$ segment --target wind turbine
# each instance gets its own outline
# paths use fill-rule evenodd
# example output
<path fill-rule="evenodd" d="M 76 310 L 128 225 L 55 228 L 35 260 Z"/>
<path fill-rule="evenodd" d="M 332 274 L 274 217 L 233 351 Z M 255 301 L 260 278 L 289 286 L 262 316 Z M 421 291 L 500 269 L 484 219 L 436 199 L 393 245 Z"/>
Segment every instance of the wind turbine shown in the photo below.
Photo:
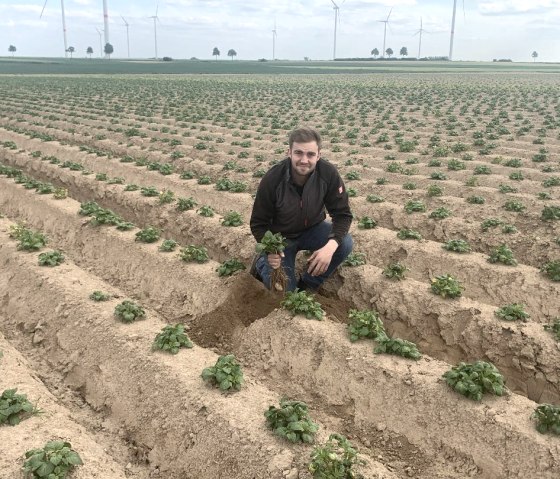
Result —
<path fill-rule="evenodd" d="M 102 44 L 102 30 L 100 31 L 96 26 L 96 30 L 99 35 L 100 51 L 100 58 L 103 51 Z"/>
<path fill-rule="evenodd" d="M 387 24 L 389 23 L 389 18 L 392 12 L 392 7 L 386 19 L 384 20 L 378 21 L 385 24 L 384 27 L 384 33 L 383 48 L 382 55 L 383 59 L 385 57 L 386 37 Z"/>
<path fill-rule="evenodd" d="M 159 6 L 159 3 L 157 3 L 156 7 L 156 11 L 154 16 L 148 17 L 151 18 L 152 18 L 154 23 L 154 31 L 155 51 L 155 59 L 156 61 L 158 57 L 157 50 L 157 33 L 156 20 L 159 21 L 159 18 L 157 14 Z"/>
<path fill-rule="evenodd" d="M 64 2 L 65 1 L 61 0 L 62 23 L 63 29 L 64 46 L 65 56 L 67 59 L 68 49 L 67 34 L 65 17 Z M 45 0 L 45 2 L 42 10 L 40 16 L 41 19 L 48 0 Z"/>
<path fill-rule="evenodd" d="M 456 8 L 457 0 L 454 0 L 452 19 L 452 21 L 450 39 L 449 61 L 452 61 L 453 49 L 454 36 L 455 28 Z M 463 1 L 463 13 L 464 11 L 464 0 Z"/>
<path fill-rule="evenodd" d="M 106 46 L 109 42 L 110 44 L 109 37 L 109 22 L 108 11 L 107 0 L 103 0 L 104 23 L 104 36 L 105 44 Z M 106 53 L 104 58 L 110 58 L 110 55 Z"/>
<path fill-rule="evenodd" d="M 422 18 L 421 16 L 421 21 L 420 28 L 419 30 L 415 32 L 413 36 L 415 36 L 419 34 L 419 45 L 418 54 L 418 58 L 419 60 L 421 56 L 421 52 L 422 34 L 423 32 L 430 33 L 423 29 L 422 22 Z"/>
<path fill-rule="evenodd" d="M 273 62 L 275 59 L 275 43 L 277 34 L 276 27 L 276 21 L 275 19 L 274 25 L 274 29 L 272 30 L 273 38 L 273 56 L 272 54 Z"/>
<path fill-rule="evenodd" d="M 333 56 L 333 60 L 336 59 L 336 47 L 337 29 L 337 25 L 339 21 L 339 6 L 333 1 L 335 0 L 331 0 L 334 6 L 333 8 L 335 13 L 334 22 L 334 37 Z"/>
<path fill-rule="evenodd" d="M 129 25 L 122 15 L 121 17 L 126 27 L 127 33 L 127 42 L 128 58 L 130 58 L 130 54 L 129 37 Z"/>

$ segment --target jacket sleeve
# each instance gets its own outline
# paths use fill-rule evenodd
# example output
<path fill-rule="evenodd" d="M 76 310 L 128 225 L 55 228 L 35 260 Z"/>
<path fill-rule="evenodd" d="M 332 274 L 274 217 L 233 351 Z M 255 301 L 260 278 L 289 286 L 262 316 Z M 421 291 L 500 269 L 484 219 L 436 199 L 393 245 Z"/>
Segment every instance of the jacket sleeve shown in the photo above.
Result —
<path fill-rule="evenodd" d="M 257 190 L 250 219 L 250 229 L 256 241 L 260 242 L 267 230 L 269 230 L 273 221 L 275 209 L 275 197 L 274 186 L 271 181 L 271 175 L 265 175 L 262 179 Z"/>
<path fill-rule="evenodd" d="M 332 232 L 328 237 L 336 240 L 340 246 L 344 237 L 348 233 L 353 217 L 349 204 L 349 198 L 343 181 L 339 173 L 335 170 L 329 179 L 327 194 L 325 198 L 325 206 L 332 219 Z"/>

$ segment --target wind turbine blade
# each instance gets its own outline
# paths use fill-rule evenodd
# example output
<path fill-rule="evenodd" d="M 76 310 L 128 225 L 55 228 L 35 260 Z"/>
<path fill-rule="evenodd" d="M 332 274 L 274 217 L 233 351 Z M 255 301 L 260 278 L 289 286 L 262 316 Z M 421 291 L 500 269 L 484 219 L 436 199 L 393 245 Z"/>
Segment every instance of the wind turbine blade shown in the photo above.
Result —
<path fill-rule="evenodd" d="M 337 7 L 338 9 L 338 5 L 333 1 L 335 0 L 331 0 L 331 1 L 336 9 Z"/>
<path fill-rule="evenodd" d="M 463 1 L 463 6 L 464 20 L 466 23 L 466 19 L 465 6 L 464 0 Z"/>
<path fill-rule="evenodd" d="M 123 21 L 127 27 L 129 25 L 122 15 L 121 14 L 121 19 L 122 17 Z"/>
<path fill-rule="evenodd" d="M 391 8 L 386 20 L 388 21 L 390 16 L 392 12 L 392 9 L 394 8 Z"/>
<path fill-rule="evenodd" d="M 159 1 L 156 6 L 155 18 L 156 17 L 157 17 L 159 6 Z"/>
<path fill-rule="evenodd" d="M 43 8 L 40 15 L 40 18 L 42 18 L 43 13 L 46 6 L 48 0 L 45 0 L 45 2 L 43 6 Z"/>

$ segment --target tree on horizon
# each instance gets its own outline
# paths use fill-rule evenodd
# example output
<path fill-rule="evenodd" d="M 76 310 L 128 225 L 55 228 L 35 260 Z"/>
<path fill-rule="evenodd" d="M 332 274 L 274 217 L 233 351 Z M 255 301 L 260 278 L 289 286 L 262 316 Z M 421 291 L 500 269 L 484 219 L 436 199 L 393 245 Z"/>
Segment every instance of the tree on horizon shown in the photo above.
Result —
<path fill-rule="evenodd" d="M 237 53 L 234 49 L 230 49 L 227 54 L 227 55 L 231 57 L 232 59 L 233 60 L 236 55 L 237 57 Z"/>
<path fill-rule="evenodd" d="M 14 54 L 16 51 L 17 50 L 15 46 L 14 45 L 10 45 L 8 51 L 12 53 L 12 56 L 14 56 Z"/>
<path fill-rule="evenodd" d="M 400 49 L 400 53 L 401 57 L 408 56 L 408 52 L 407 47 L 404 47 L 404 46 Z"/>
<path fill-rule="evenodd" d="M 91 46 L 90 45 L 87 49 L 86 53 L 88 54 L 90 59 L 91 59 L 91 56 L 94 52 Z"/>
<path fill-rule="evenodd" d="M 217 61 L 218 57 L 219 55 L 220 57 L 220 49 L 219 51 L 218 47 L 214 47 L 213 49 L 212 56 L 214 56 Z"/>
<path fill-rule="evenodd" d="M 535 51 L 533 51 L 531 55 L 535 63 L 537 56 L 538 58 L 538 53 Z"/>
<path fill-rule="evenodd" d="M 392 48 L 388 47 L 390 48 L 387 48 L 385 52 L 390 59 L 391 55 L 393 55 L 394 52 L 393 52 Z"/>
<path fill-rule="evenodd" d="M 71 47 L 68 47 L 67 52 L 69 52 L 71 55 L 71 60 L 73 57 L 73 53 L 75 52 L 75 48 L 73 46 L 69 46 Z"/>
<path fill-rule="evenodd" d="M 105 47 L 104 48 L 104 53 L 108 55 L 110 59 L 110 55 L 114 52 L 114 48 L 113 47 L 110 43 L 106 43 Z"/>
<path fill-rule="evenodd" d="M 377 58 L 379 55 L 379 50 L 376 48 L 375 48 L 371 51 L 371 55 L 375 57 L 373 58 Z"/>

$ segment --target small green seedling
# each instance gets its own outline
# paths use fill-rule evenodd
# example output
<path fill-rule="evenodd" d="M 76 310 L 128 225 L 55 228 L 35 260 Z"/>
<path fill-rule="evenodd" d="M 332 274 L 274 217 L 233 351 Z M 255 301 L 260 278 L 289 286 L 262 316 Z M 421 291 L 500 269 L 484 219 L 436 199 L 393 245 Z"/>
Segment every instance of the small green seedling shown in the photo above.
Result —
<path fill-rule="evenodd" d="M 410 200 L 405 204 L 404 209 L 406 213 L 411 214 L 415 212 L 424 212 L 426 211 L 426 207 L 424 203 L 420 201 L 412 200 Z"/>
<path fill-rule="evenodd" d="M 542 211 L 541 215 L 541 219 L 544 221 L 549 221 L 560 220 L 560 206 L 545 206 Z"/>
<path fill-rule="evenodd" d="M 455 240 L 450 240 L 443 245 L 442 247 L 448 251 L 451 251 L 461 253 L 467 253 L 471 251 L 471 248 L 467 241 L 459 239 Z"/>
<path fill-rule="evenodd" d="M 481 227 L 482 231 L 487 231 L 491 228 L 494 228 L 503 224 L 503 221 L 499 219 L 495 218 L 489 218 L 481 223 Z"/>
<path fill-rule="evenodd" d="M 347 257 L 342 264 L 344 265 L 342 266 L 358 266 L 366 264 L 366 257 L 364 253 L 358 252 L 351 252 Z"/>
<path fill-rule="evenodd" d="M 219 357 L 215 365 L 204 369 L 201 375 L 204 381 L 213 385 L 224 391 L 240 390 L 243 383 L 243 375 L 241 367 L 234 355 L 230 354 L 231 355 L 224 355 Z"/>
<path fill-rule="evenodd" d="M 405 279 L 405 274 L 409 269 L 404 265 L 399 262 L 393 262 L 388 265 L 383 271 L 383 275 L 390 279 L 403 280 Z"/>
<path fill-rule="evenodd" d="M 401 356 L 402 357 L 410 359 L 418 360 L 422 357 L 415 343 L 399 338 L 392 338 L 385 335 L 381 335 L 376 339 L 378 344 L 374 350 L 375 353 L 382 353 Z"/>
<path fill-rule="evenodd" d="M 156 337 L 152 346 L 152 350 L 159 350 L 173 354 L 177 354 L 180 348 L 192 348 L 193 344 L 185 332 L 183 324 L 178 324 L 174 325 L 166 325 Z"/>
<path fill-rule="evenodd" d="M 385 198 L 381 196 L 371 194 L 373 195 L 368 195 L 365 200 L 371 203 L 381 203 L 385 201 Z"/>
<path fill-rule="evenodd" d="M 136 241 L 147 243 L 153 243 L 159 240 L 161 232 L 156 228 L 152 226 L 145 228 L 136 233 L 135 238 L 136 236 Z"/>
<path fill-rule="evenodd" d="M 210 206 L 204 205 L 197 210 L 197 212 L 200 216 L 207 217 L 213 217 L 214 215 L 214 211 Z"/>
<path fill-rule="evenodd" d="M 502 307 L 495 311 L 495 316 L 502 320 L 509 321 L 521 321 L 526 322 L 530 317 L 530 315 L 524 311 L 524 305 L 522 304 L 513 303 Z"/>
<path fill-rule="evenodd" d="M 52 251 L 39 254 L 38 261 L 38 265 L 43 266 L 52 267 L 57 266 L 63 263 L 65 258 L 62 252 L 57 250 Z"/>
<path fill-rule="evenodd" d="M 178 198 L 177 203 L 177 207 L 176 207 L 178 211 L 185 211 L 190 210 L 195 208 L 198 204 L 192 197 L 188 197 L 190 198 Z"/>
<path fill-rule="evenodd" d="M 17 394 L 17 388 L 4 390 L 0 397 L 0 425 L 5 424 L 13 426 L 18 425 L 23 420 L 31 416 L 40 412 L 36 407 L 32 405 L 25 394 Z"/>
<path fill-rule="evenodd" d="M 229 276 L 233 275 L 237 271 L 245 270 L 246 268 L 244 264 L 236 258 L 233 258 L 225 261 L 216 268 L 219 277 L 225 276 Z"/>
<path fill-rule="evenodd" d="M 491 393 L 501 397 L 506 391 L 503 377 L 495 366 L 491 363 L 481 361 L 477 361 L 471 364 L 461 362 L 443 375 L 447 384 L 457 392 L 472 400 L 480 401 L 484 393 Z"/>
<path fill-rule="evenodd" d="M 363 216 L 365 217 L 360 218 L 358 222 L 358 227 L 362 229 L 372 229 L 376 227 L 377 226 L 377 222 L 375 220 L 368 216 Z"/>
<path fill-rule="evenodd" d="M 178 242 L 172 239 L 167 239 L 162 242 L 158 249 L 161 252 L 174 252 L 178 245 Z"/>
<path fill-rule="evenodd" d="M 148 187 L 141 187 L 140 192 L 142 196 L 149 197 L 154 197 L 159 196 L 160 192 L 156 187 L 150 186 Z"/>
<path fill-rule="evenodd" d="M 138 320 L 144 319 L 146 315 L 144 309 L 139 305 L 130 300 L 126 300 L 121 303 L 115 307 L 114 314 L 117 319 L 124 323 L 131 323 Z"/>
<path fill-rule="evenodd" d="M 350 321 L 348 325 L 348 332 L 350 341 L 354 342 L 360 339 L 375 339 L 379 336 L 385 334 L 385 330 L 382 321 L 380 320 L 377 312 L 373 310 L 366 310 L 362 311 L 351 309 L 348 315 Z"/>
<path fill-rule="evenodd" d="M 542 404 L 537 407 L 531 417 L 532 419 L 536 419 L 536 429 L 542 434 L 549 432 L 555 435 L 560 435 L 560 407 L 558 406 L 547 404 Z"/>
<path fill-rule="evenodd" d="M 308 468 L 312 474 L 314 479 L 360 479 L 363 477 L 354 471 L 355 467 L 365 463 L 363 460 L 358 459 L 358 452 L 344 436 L 337 434 L 331 434 L 327 442 L 324 446 L 319 446 L 315 447 L 311 454 L 311 462 Z"/>
<path fill-rule="evenodd" d="M 291 401 L 284 398 L 280 402 L 280 409 L 275 406 L 270 406 L 264 414 L 266 419 L 267 425 L 275 434 L 294 443 L 300 442 L 307 443 L 313 443 L 315 434 L 318 430 L 318 425 L 309 417 L 307 404 L 300 401 Z"/>
<path fill-rule="evenodd" d="M 240 213 L 233 211 L 229 211 L 224 217 L 221 224 L 224 226 L 233 227 L 241 226 L 243 223 L 243 219 Z"/>
<path fill-rule="evenodd" d="M 431 289 L 433 293 L 443 297 L 444 298 L 453 298 L 460 297 L 464 288 L 457 280 L 450 275 L 446 274 L 446 275 L 437 276 L 431 280 Z"/>
<path fill-rule="evenodd" d="M 325 313 L 320 304 L 314 300 L 313 296 L 305 291 L 294 290 L 296 291 L 286 292 L 285 297 L 281 303 L 281 306 L 296 315 L 302 315 L 309 319 L 322 320 Z"/>
<path fill-rule="evenodd" d="M 492 251 L 487 261 L 491 263 L 501 263 L 505 265 L 516 266 L 517 262 L 513 256 L 513 252 L 505 243 L 500 246 Z"/>
<path fill-rule="evenodd" d="M 23 467 L 26 477 L 53 479 L 65 479 L 75 466 L 82 465 L 83 463 L 78 453 L 73 450 L 70 442 L 60 441 L 51 441 L 46 443 L 42 449 L 33 449 L 26 452 L 25 455 L 26 460 Z"/>
<path fill-rule="evenodd" d="M 208 261 L 209 257 L 206 248 L 202 247 L 198 247 L 194 245 L 188 245 L 180 250 L 179 256 L 183 261 L 187 262 L 191 262 L 204 263 Z"/>
<path fill-rule="evenodd" d="M 160 204 L 167 204 L 171 203 L 175 201 L 175 195 L 173 191 L 166 189 L 164 189 L 164 190 L 160 192 L 158 202 Z"/>
<path fill-rule="evenodd" d="M 19 240 L 17 247 L 18 250 L 31 251 L 37 251 L 44 247 L 48 242 L 47 238 L 44 234 L 37 231 L 33 231 L 26 228 L 24 228 L 15 234 L 19 235 L 15 238 Z"/>
<path fill-rule="evenodd" d="M 399 230 L 396 237 L 402 240 L 412 239 L 417 240 L 422 240 L 422 235 L 418 232 L 414 230 L 408 228 L 404 228 L 404 229 Z"/>
<path fill-rule="evenodd" d="M 429 216 L 430 218 L 435 219 L 443 219 L 447 218 L 452 215 L 452 211 L 444 207 L 439 207 L 431 212 Z"/>
<path fill-rule="evenodd" d="M 544 325 L 544 329 L 551 332 L 557 341 L 560 341 L 560 317 L 557 317 L 552 320 L 550 324 Z"/>
<path fill-rule="evenodd" d="M 98 302 L 108 301 L 111 297 L 111 295 L 107 293 L 105 293 L 101 291 L 96 290 L 91 293 L 89 297 L 92 300 Z"/>
<path fill-rule="evenodd" d="M 555 281 L 560 281 L 560 260 L 554 260 L 556 261 L 551 261 L 543 265 L 539 270 L 546 275 L 550 280 Z"/>

